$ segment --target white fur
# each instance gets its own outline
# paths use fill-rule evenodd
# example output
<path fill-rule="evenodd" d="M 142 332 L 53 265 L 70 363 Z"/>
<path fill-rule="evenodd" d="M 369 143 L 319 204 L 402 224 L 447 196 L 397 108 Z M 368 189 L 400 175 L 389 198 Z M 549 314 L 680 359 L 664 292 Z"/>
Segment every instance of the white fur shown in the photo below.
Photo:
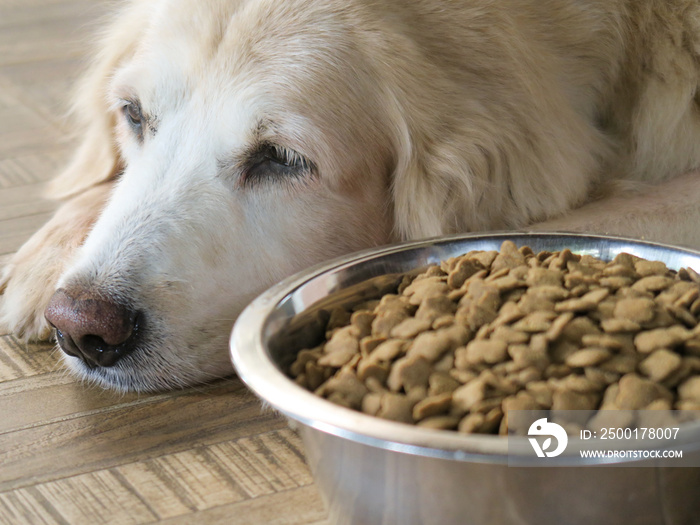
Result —
<path fill-rule="evenodd" d="M 139 0 L 130 2 L 116 18 L 76 98 L 75 109 L 86 135 L 74 161 L 52 186 L 56 195 L 70 198 L 56 218 L 18 253 L 1 280 L 0 322 L 30 338 L 47 334 L 42 311 L 56 286 L 82 286 L 145 312 L 144 346 L 111 368 L 88 370 L 75 358 L 65 358 L 74 371 L 110 387 L 147 390 L 180 386 L 231 373 L 225 343 L 235 317 L 254 296 L 279 279 L 316 262 L 354 250 L 399 240 L 464 231 L 529 227 L 608 232 L 668 241 L 700 247 L 696 226 L 700 213 L 700 178 L 690 171 L 700 166 L 700 122 L 696 99 L 700 8 L 698 0 L 512 0 L 457 2 L 437 0 Z M 315 165 L 313 176 L 242 183 L 242 171 L 254 145 L 262 140 L 296 151 Z M 120 111 L 125 100 L 137 98 L 150 120 L 139 142 Z M 55 241 L 69 235 L 78 220 L 82 225 L 70 246 Z M 29 285 L 38 277 L 48 285 L 39 293 Z M 102 188 L 88 207 L 84 195 Z"/>

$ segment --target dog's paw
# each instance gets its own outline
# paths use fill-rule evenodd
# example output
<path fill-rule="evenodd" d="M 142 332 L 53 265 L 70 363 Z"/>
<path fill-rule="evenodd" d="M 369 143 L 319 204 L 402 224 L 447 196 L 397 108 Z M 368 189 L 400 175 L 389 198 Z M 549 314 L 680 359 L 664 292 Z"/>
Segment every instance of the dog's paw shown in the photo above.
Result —
<path fill-rule="evenodd" d="M 52 332 L 44 316 L 44 310 L 48 303 L 59 275 L 55 261 L 51 261 L 48 254 L 40 252 L 33 254 L 37 257 L 28 257 L 20 251 L 9 262 L 3 269 L 0 278 L 0 334 L 13 333 L 26 341 L 47 340 Z"/>

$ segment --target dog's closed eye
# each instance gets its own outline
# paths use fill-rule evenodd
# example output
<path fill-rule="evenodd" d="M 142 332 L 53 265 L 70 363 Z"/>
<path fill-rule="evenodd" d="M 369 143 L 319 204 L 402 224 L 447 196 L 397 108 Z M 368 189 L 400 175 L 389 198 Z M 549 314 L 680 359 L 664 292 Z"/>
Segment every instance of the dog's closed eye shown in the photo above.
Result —
<path fill-rule="evenodd" d="M 241 184 L 247 186 L 262 183 L 269 181 L 303 179 L 313 176 L 315 169 L 314 164 L 297 152 L 291 149 L 270 143 L 262 143 L 250 156 L 242 173 Z"/>

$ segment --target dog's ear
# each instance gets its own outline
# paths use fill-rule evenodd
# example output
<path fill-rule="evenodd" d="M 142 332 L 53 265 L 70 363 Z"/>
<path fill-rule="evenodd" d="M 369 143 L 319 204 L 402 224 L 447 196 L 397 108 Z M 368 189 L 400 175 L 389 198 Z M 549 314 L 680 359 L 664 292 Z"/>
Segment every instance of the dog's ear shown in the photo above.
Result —
<path fill-rule="evenodd" d="M 508 210 L 503 208 L 513 205 L 501 199 L 500 191 L 495 186 L 490 196 L 491 206 L 484 206 L 484 196 L 492 185 L 502 172 L 501 159 L 486 146 L 490 139 L 486 135 L 489 131 L 456 129 L 450 131 L 436 127 L 434 131 L 425 132 L 407 123 L 402 123 L 400 137 L 395 143 L 396 153 L 396 166 L 392 181 L 395 229 L 400 239 L 414 239 L 491 228 L 495 225 L 501 226 L 502 217 L 508 216 Z"/>
<path fill-rule="evenodd" d="M 403 239 L 415 239 L 455 233 L 522 228 L 533 222 L 556 216 L 580 204 L 588 194 L 590 179 L 598 173 L 608 146 L 602 134 L 563 103 L 556 112 L 534 111 L 519 118 L 495 117 L 497 110 L 480 107 L 475 104 L 458 111 L 450 112 L 439 107 L 432 112 L 440 118 L 411 114 L 412 120 L 398 125 L 400 140 L 394 139 L 396 163 L 392 184 L 396 233 Z M 525 130 L 512 122 L 529 122 Z M 470 117 L 461 119 L 452 116 L 460 113 Z"/>
<path fill-rule="evenodd" d="M 107 93 L 110 81 L 116 69 L 133 55 L 145 27 L 148 17 L 144 15 L 142 5 L 149 2 L 134 2 L 121 12 L 113 16 L 114 21 L 104 33 L 98 43 L 98 51 L 87 71 L 77 85 L 70 113 L 71 120 L 75 123 L 79 145 L 67 167 L 49 183 L 46 194 L 49 198 L 62 199 L 75 195 L 95 185 L 115 178 L 123 168 L 116 141 L 115 132 L 116 117 L 107 100 Z"/>

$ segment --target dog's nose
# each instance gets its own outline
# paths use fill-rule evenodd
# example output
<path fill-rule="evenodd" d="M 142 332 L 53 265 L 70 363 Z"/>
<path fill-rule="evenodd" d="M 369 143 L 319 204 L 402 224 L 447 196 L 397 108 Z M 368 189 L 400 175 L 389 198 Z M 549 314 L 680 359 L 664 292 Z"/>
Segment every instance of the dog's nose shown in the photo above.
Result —
<path fill-rule="evenodd" d="M 46 320 L 56 329 L 57 341 L 62 350 L 69 355 L 80 358 L 89 366 L 110 367 L 133 350 L 139 315 L 131 309 L 84 290 L 59 289 L 53 295 L 45 311 Z"/>

